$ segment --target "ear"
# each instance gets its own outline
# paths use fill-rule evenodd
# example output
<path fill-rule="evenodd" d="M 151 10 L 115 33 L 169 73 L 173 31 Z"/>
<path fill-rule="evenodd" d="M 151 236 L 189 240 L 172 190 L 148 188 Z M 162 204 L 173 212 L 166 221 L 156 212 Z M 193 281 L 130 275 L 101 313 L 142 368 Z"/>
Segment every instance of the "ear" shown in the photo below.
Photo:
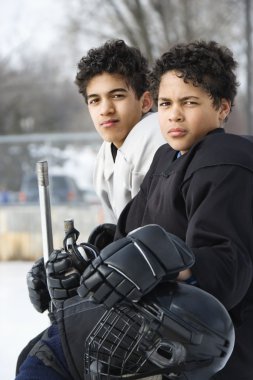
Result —
<path fill-rule="evenodd" d="M 144 114 L 148 112 L 149 112 L 153 105 L 153 100 L 150 92 L 149 91 L 145 91 L 147 92 L 144 92 L 141 98 L 142 106 L 142 113 Z"/>
<path fill-rule="evenodd" d="M 228 116 L 230 112 L 231 108 L 231 101 L 227 100 L 229 99 L 222 98 L 221 100 L 220 111 L 220 116 L 219 114 L 220 120 L 221 122 L 225 121 L 225 120 Z"/>

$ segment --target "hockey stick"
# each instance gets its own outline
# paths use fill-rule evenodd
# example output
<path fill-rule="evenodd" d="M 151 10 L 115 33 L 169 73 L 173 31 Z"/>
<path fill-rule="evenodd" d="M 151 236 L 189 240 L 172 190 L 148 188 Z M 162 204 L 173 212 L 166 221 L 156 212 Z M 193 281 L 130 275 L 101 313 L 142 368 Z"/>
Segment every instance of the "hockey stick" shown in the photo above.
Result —
<path fill-rule="evenodd" d="M 49 256 L 53 250 L 53 237 L 52 230 L 51 211 L 49 189 L 48 164 L 47 161 L 39 161 L 36 166 L 37 170 L 37 175 L 39 194 L 40 210 L 41 218 L 42 238 L 43 250 L 44 264 L 48 261 Z"/>

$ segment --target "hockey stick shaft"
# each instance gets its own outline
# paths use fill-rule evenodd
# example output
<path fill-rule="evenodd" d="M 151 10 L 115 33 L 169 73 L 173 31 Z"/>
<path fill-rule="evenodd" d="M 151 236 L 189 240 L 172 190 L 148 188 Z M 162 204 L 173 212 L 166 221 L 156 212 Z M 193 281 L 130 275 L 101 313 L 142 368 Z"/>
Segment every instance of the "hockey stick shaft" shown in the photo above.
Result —
<path fill-rule="evenodd" d="M 52 229 L 51 210 L 50 201 L 49 186 L 48 165 L 47 161 L 39 161 L 36 168 L 37 170 L 37 175 L 39 194 L 40 212 L 41 218 L 42 238 L 43 250 L 44 262 L 47 263 L 49 256 L 53 250 L 53 236 Z"/>

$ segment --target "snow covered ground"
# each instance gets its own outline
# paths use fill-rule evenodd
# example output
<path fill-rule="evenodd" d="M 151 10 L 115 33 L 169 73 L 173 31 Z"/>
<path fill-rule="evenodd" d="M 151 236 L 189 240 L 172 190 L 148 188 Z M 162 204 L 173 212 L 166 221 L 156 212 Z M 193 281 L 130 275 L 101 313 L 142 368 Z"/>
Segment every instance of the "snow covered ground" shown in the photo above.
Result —
<path fill-rule="evenodd" d="M 0 350 L 0 380 L 13 380 L 15 377 L 15 370 L 17 358 L 20 352 L 27 342 L 45 328 L 49 325 L 47 314 L 40 314 L 34 309 L 30 302 L 26 285 L 26 274 L 33 262 L 12 261 L 14 262 L 0 262 Z"/>

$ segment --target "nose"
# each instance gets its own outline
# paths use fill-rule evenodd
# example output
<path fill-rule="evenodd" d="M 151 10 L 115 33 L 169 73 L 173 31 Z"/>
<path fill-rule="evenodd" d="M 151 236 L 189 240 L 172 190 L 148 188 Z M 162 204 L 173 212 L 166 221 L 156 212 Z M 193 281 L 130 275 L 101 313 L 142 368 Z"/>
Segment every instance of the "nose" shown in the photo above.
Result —
<path fill-rule="evenodd" d="M 181 109 L 179 105 L 174 105 L 170 107 L 169 114 L 169 121 L 175 122 L 179 122 L 183 120 L 183 114 Z"/>
<path fill-rule="evenodd" d="M 105 99 L 101 102 L 100 107 L 100 114 L 102 115 L 106 115 L 114 113 L 114 106 L 113 102 L 108 99 Z"/>

